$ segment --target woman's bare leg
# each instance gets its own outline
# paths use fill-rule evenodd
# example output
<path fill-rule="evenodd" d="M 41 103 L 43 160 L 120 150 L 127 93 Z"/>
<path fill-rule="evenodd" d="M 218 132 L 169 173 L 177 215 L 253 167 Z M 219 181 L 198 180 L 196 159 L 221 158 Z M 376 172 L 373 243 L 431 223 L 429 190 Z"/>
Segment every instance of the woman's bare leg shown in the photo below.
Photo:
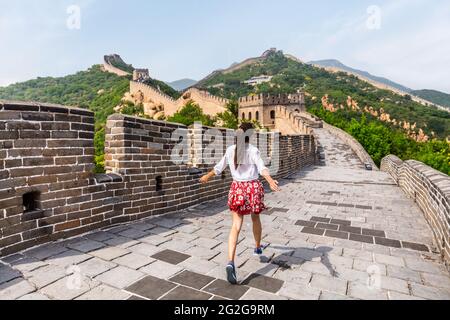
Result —
<path fill-rule="evenodd" d="M 260 215 L 252 214 L 253 230 L 254 237 L 256 246 L 256 248 L 259 248 L 261 246 L 262 234 L 262 226 L 260 218 Z"/>
<path fill-rule="evenodd" d="M 230 233 L 229 240 L 229 262 L 233 262 L 235 261 L 236 249 L 239 236 L 243 223 L 243 216 L 242 216 L 235 212 L 232 212 L 233 221 L 232 226 Z"/>

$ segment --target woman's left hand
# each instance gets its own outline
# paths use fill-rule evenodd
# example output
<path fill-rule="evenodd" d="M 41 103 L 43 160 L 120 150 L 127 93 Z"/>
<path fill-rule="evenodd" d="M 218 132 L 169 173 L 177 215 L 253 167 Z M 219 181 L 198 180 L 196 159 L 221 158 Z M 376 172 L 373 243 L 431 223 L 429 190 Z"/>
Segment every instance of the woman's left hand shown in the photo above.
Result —
<path fill-rule="evenodd" d="M 270 187 L 273 192 L 277 192 L 281 191 L 281 190 L 278 185 L 279 184 L 278 181 L 271 179 L 269 182 Z"/>

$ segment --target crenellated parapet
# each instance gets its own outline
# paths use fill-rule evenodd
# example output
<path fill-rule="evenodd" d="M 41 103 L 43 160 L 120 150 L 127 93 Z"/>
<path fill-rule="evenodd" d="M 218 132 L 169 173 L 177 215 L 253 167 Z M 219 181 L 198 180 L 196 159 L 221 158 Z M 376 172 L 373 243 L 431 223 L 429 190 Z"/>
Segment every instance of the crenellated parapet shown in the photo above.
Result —
<path fill-rule="evenodd" d="M 262 94 L 246 96 L 239 99 L 239 105 L 242 107 L 265 106 L 290 105 L 302 105 L 305 103 L 304 94 L 300 92 L 299 93 L 287 94 L 280 94 L 276 95 L 270 94 Z"/>
<path fill-rule="evenodd" d="M 389 173 L 397 184 L 402 188 L 405 193 L 415 201 L 422 211 L 434 235 L 435 244 L 447 266 L 450 267 L 450 177 L 420 162 L 413 160 L 403 161 L 396 156 L 390 155 L 383 159 L 381 165 L 381 170 Z"/>

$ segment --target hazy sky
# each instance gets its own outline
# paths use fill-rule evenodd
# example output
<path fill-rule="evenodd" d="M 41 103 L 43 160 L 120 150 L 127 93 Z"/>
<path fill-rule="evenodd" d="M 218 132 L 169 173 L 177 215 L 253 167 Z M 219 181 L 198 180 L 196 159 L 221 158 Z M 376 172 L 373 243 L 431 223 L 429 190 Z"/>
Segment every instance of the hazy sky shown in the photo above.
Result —
<path fill-rule="evenodd" d="M 311 1 L 289 0 L 268 1 L 262 0 L 127 0 L 20 0 L 12 1 L 0 0 L 0 86 L 41 76 L 57 76 L 70 74 L 101 62 L 104 54 L 117 53 L 136 67 L 148 67 L 153 77 L 167 81 L 188 77 L 199 79 L 216 69 L 225 67 L 249 57 L 258 56 L 269 47 L 276 47 L 305 61 L 334 58 L 350 66 L 368 71 L 376 75 L 384 76 L 414 89 L 429 88 L 450 92 L 450 0 L 379 0 Z M 77 8 L 81 9 L 78 29 Z"/>

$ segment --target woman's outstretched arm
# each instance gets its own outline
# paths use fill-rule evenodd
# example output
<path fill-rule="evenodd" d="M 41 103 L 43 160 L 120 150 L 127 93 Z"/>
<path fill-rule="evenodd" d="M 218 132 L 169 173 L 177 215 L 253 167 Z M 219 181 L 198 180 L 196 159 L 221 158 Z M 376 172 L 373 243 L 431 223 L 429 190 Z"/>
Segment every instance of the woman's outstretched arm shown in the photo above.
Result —
<path fill-rule="evenodd" d="M 261 157 L 261 153 L 257 149 L 252 156 L 253 160 L 256 165 L 258 169 L 259 174 L 264 177 L 264 178 L 268 183 L 272 191 L 276 192 L 281 191 L 281 190 L 278 185 L 278 181 L 275 180 L 271 177 L 269 169 L 265 166 L 263 159 Z"/>
<path fill-rule="evenodd" d="M 214 168 L 214 169 L 207 174 L 203 176 L 200 180 L 201 183 L 204 184 L 208 182 L 209 180 L 215 176 L 219 176 L 226 168 L 228 163 L 227 159 L 227 155 L 225 155 L 221 160 Z"/>

